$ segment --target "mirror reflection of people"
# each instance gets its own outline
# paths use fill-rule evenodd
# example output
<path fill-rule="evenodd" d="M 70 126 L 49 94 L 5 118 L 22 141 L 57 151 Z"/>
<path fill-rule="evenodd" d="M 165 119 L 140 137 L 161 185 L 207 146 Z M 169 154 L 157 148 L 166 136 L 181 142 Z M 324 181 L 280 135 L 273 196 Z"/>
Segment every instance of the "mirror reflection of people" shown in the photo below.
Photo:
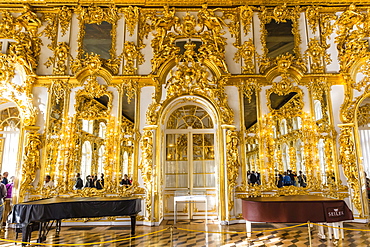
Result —
<path fill-rule="evenodd" d="M 50 175 L 46 175 L 45 177 L 44 184 L 44 188 L 49 188 L 47 187 L 51 188 L 55 187 L 55 185 L 53 181 L 52 182 L 51 177 Z"/>
<path fill-rule="evenodd" d="M 7 195 L 6 187 L 5 184 L 1 183 L 0 184 L 0 222 L 2 221 L 3 213 L 5 207 L 4 202 Z M 4 230 L 2 224 L 0 224 L 0 232 L 4 232 Z M 0 174 L 0 179 L 2 179 L 2 177 Z"/>
<path fill-rule="evenodd" d="M 83 187 L 83 181 L 80 176 L 80 173 L 77 173 L 76 176 L 76 182 L 74 187 L 76 188 L 74 189 L 82 189 Z"/>
<path fill-rule="evenodd" d="M 93 180 L 91 176 L 89 175 L 85 177 L 87 178 L 86 179 L 85 188 L 89 188 L 94 187 Z"/>
<path fill-rule="evenodd" d="M 94 184 L 96 189 L 100 190 L 103 189 L 104 185 L 104 176 L 103 172 L 100 176 L 100 178 L 96 179 Z"/>
<path fill-rule="evenodd" d="M 132 183 L 128 178 L 128 175 L 126 174 L 124 174 L 124 177 L 120 183 L 121 185 L 125 185 L 127 189 Z"/>
<path fill-rule="evenodd" d="M 307 186 L 307 182 L 306 175 L 303 174 L 302 171 L 299 171 L 298 182 L 300 187 L 305 187 Z"/>

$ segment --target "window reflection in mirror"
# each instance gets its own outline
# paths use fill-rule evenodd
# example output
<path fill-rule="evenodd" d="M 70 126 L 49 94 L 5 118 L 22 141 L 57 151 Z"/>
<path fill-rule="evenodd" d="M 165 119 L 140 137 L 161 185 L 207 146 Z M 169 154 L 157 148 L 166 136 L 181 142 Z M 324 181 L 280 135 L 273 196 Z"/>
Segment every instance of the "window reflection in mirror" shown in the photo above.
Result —
<path fill-rule="evenodd" d="M 291 20 L 286 20 L 285 22 L 281 22 L 277 23 L 274 19 L 269 23 L 264 25 L 267 32 L 266 41 L 266 46 L 268 50 L 267 57 L 273 58 L 283 54 L 289 53 L 294 55 L 294 36 L 292 32 L 292 24 L 293 24 Z"/>
<path fill-rule="evenodd" d="M 359 141 L 361 149 L 361 155 L 360 159 L 362 160 L 363 168 L 367 176 L 367 178 L 370 178 L 370 116 L 370 97 L 368 97 L 362 101 L 357 111 L 357 122 L 359 134 Z"/>
<path fill-rule="evenodd" d="M 258 136 L 256 132 L 257 130 L 257 100 L 256 91 L 252 89 L 252 93 L 249 95 L 244 95 L 243 98 L 244 120 L 244 124 L 246 131 L 245 143 L 246 157 L 246 165 L 245 170 L 248 175 L 248 171 L 252 171 L 259 172 L 259 168 Z"/>
<path fill-rule="evenodd" d="M 85 141 L 82 146 L 81 163 L 80 173 L 84 181 L 87 175 L 91 175 L 91 170 L 92 154 L 92 150 L 91 145 L 89 141 Z"/>
<path fill-rule="evenodd" d="M 95 23 L 91 24 L 85 24 L 85 32 L 83 40 L 83 49 L 85 52 L 90 54 L 92 52 L 96 54 L 100 55 L 101 58 L 106 59 L 110 59 L 110 51 L 112 44 L 112 39 L 111 34 L 112 28 L 112 24 L 104 21 L 100 24 Z"/>
<path fill-rule="evenodd" d="M 121 152 L 120 156 L 121 161 L 120 170 L 120 182 L 125 174 L 127 174 L 129 179 L 136 179 L 132 177 L 134 174 L 134 169 L 133 165 L 134 159 L 134 150 L 135 146 L 134 135 L 135 111 L 136 97 L 130 98 L 125 94 L 123 94 L 122 105 L 122 117 L 121 130 L 122 134 L 121 143 Z"/>

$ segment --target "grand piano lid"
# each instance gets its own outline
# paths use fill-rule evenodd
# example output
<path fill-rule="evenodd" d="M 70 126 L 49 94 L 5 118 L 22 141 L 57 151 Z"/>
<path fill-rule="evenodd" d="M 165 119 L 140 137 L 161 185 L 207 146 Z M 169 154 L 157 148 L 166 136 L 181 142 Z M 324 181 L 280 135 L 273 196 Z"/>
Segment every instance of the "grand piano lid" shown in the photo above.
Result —
<path fill-rule="evenodd" d="M 37 200 L 18 203 L 22 205 L 29 204 L 35 205 L 36 204 L 44 204 L 63 203 L 84 202 L 103 201 L 117 201 L 128 200 L 132 200 L 141 199 L 137 197 L 53 197 L 55 198 L 50 198 Z"/>

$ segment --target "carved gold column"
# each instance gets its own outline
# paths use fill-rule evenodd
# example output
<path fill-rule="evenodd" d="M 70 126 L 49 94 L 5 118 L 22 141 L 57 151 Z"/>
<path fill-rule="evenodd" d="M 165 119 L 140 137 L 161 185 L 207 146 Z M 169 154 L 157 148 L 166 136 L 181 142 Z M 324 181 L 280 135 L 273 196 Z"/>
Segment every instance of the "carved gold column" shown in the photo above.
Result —
<path fill-rule="evenodd" d="M 142 152 L 141 162 L 140 163 L 139 168 L 141 171 L 141 175 L 144 183 L 145 189 L 145 200 L 146 216 L 145 220 L 149 222 L 153 220 L 152 216 L 153 216 L 153 178 L 153 131 L 150 127 L 145 129 L 144 128 L 144 132 L 141 138 L 140 144 Z"/>
<path fill-rule="evenodd" d="M 34 181 L 36 172 L 40 167 L 40 154 L 41 142 L 39 132 L 38 134 L 39 127 L 35 126 L 26 126 L 24 131 L 25 137 L 25 142 L 23 154 L 22 166 L 22 176 L 18 179 L 20 179 L 19 201 L 21 202 L 25 200 L 27 193 L 31 193 L 33 191 L 33 187 L 32 182 Z"/>
<path fill-rule="evenodd" d="M 228 203 L 228 210 L 229 212 L 233 209 L 234 205 L 234 196 L 232 196 L 234 191 L 233 191 L 237 183 L 236 182 L 237 178 L 238 178 L 240 162 L 239 159 L 239 153 L 238 149 L 239 143 L 239 138 L 237 132 L 233 131 L 229 129 L 229 130 L 226 131 L 226 148 L 227 166 L 228 194 L 230 195 Z"/>
<path fill-rule="evenodd" d="M 361 178 L 359 172 L 358 165 L 356 159 L 356 149 L 354 139 L 354 123 L 348 123 L 346 124 L 339 124 L 341 131 L 339 138 L 340 148 L 340 162 L 343 167 L 344 175 L 346 176 L 348 185 L 351 190 L 352 197 L 352 201 L 355 207 L 358 211 L 360 217 L 364 217 L 365 213 L 368 213 L 368 209 L 364 210 L 363 205 L 367 207 L 368 203 L 363 203 L 362 201 L 365 197 L 364 195 L 366 191 L 363 190 L 367 187 L 361 185 Z"/>

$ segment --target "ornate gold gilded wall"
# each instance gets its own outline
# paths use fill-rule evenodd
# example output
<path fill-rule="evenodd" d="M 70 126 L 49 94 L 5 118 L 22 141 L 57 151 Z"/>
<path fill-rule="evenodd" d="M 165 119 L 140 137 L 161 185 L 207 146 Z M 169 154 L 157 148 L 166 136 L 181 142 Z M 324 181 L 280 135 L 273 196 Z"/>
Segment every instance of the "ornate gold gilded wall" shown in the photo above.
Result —
<path fill-rule="evenodd" d="M 114 4 L 84 1 L 78 3 L 49 1 L 29 1 L 29 5 L 23 5 L 23 1 L 10 0 L 0 3 L 0 78 L 1 110 L 15 105 L 20 112 L 19 147 L 13 167 L 17 178 L 15 198 L 16 202 L 54 196 L 137 196 L 143 198 L 143 207 L 139 219 L 144 224 L 152 225 L 171 215 L 171 203 L 162 203 L 178 190 L 197 187 L 190 174 L 201 160 L 192 147 L 196 145 L 191 136 L 201 133 L 211 136 L 212 143 L 202 144 L 214 153 L 203 161 L 214 173 L 215 185 L 202 187 L 209 199 L 211 216 L 222 222 L 232 222 L 240 217 L 240 198 L 252 196 L 273 196 L 297 194 L 316 194 L 348 200 L 356 218 L 369 218 L 366 195 L 364 168 L 370 165 L 362 161 L 361 143 L 358 132 L 359 127 L 368 124 L 369 107 L 366 100 L 369 96 L 369 22 L 370 4 L 360 0 L 361 6 L 355 6 L 347 1 L 331 2 L 321 6 L 322 2 L 290 2 L 272 1 L 268 3 L 239 1 L 208 1 L 208 5 L 201 2 L 175 1 L 170 4 L 159 1 L 113 1 Z M 169 168 L 166 158 L 168 126 L 169 116 L 180 109 L 195 109 L 202 108 L 212 122 L 212 128 L 196 128 L 193 120 L 205 121 L 202 111 L 183 113 L 189 136 L 186 167 L 189 186 L 171 187 L 166 179 Z M 303 171 L 307 178 L 307 186 L 286 186 L 278 189 L 277 178 L 285 170 Z M 104 173 L 104 187 L 100 189 L 87 187 L 80 190 L 74 188 L 76 172 L 84 176 Z M 204 217 L 204 208 L 185 208 L 182 212 Z M 248 183 L 248 176 L 252 170 L 260 173 L 260 181 L 256 184 Z M 50 175 L 56 186 L 43 188 L 44 175 Z M 132 185 L 127 187 L 120 184 L 125 173 L 133 179 Z M 7 169 L 3 154 L 1 158 L 2 173 Z M 206 172 L 199 172 L 203 177 L 208 179 Z"/>

